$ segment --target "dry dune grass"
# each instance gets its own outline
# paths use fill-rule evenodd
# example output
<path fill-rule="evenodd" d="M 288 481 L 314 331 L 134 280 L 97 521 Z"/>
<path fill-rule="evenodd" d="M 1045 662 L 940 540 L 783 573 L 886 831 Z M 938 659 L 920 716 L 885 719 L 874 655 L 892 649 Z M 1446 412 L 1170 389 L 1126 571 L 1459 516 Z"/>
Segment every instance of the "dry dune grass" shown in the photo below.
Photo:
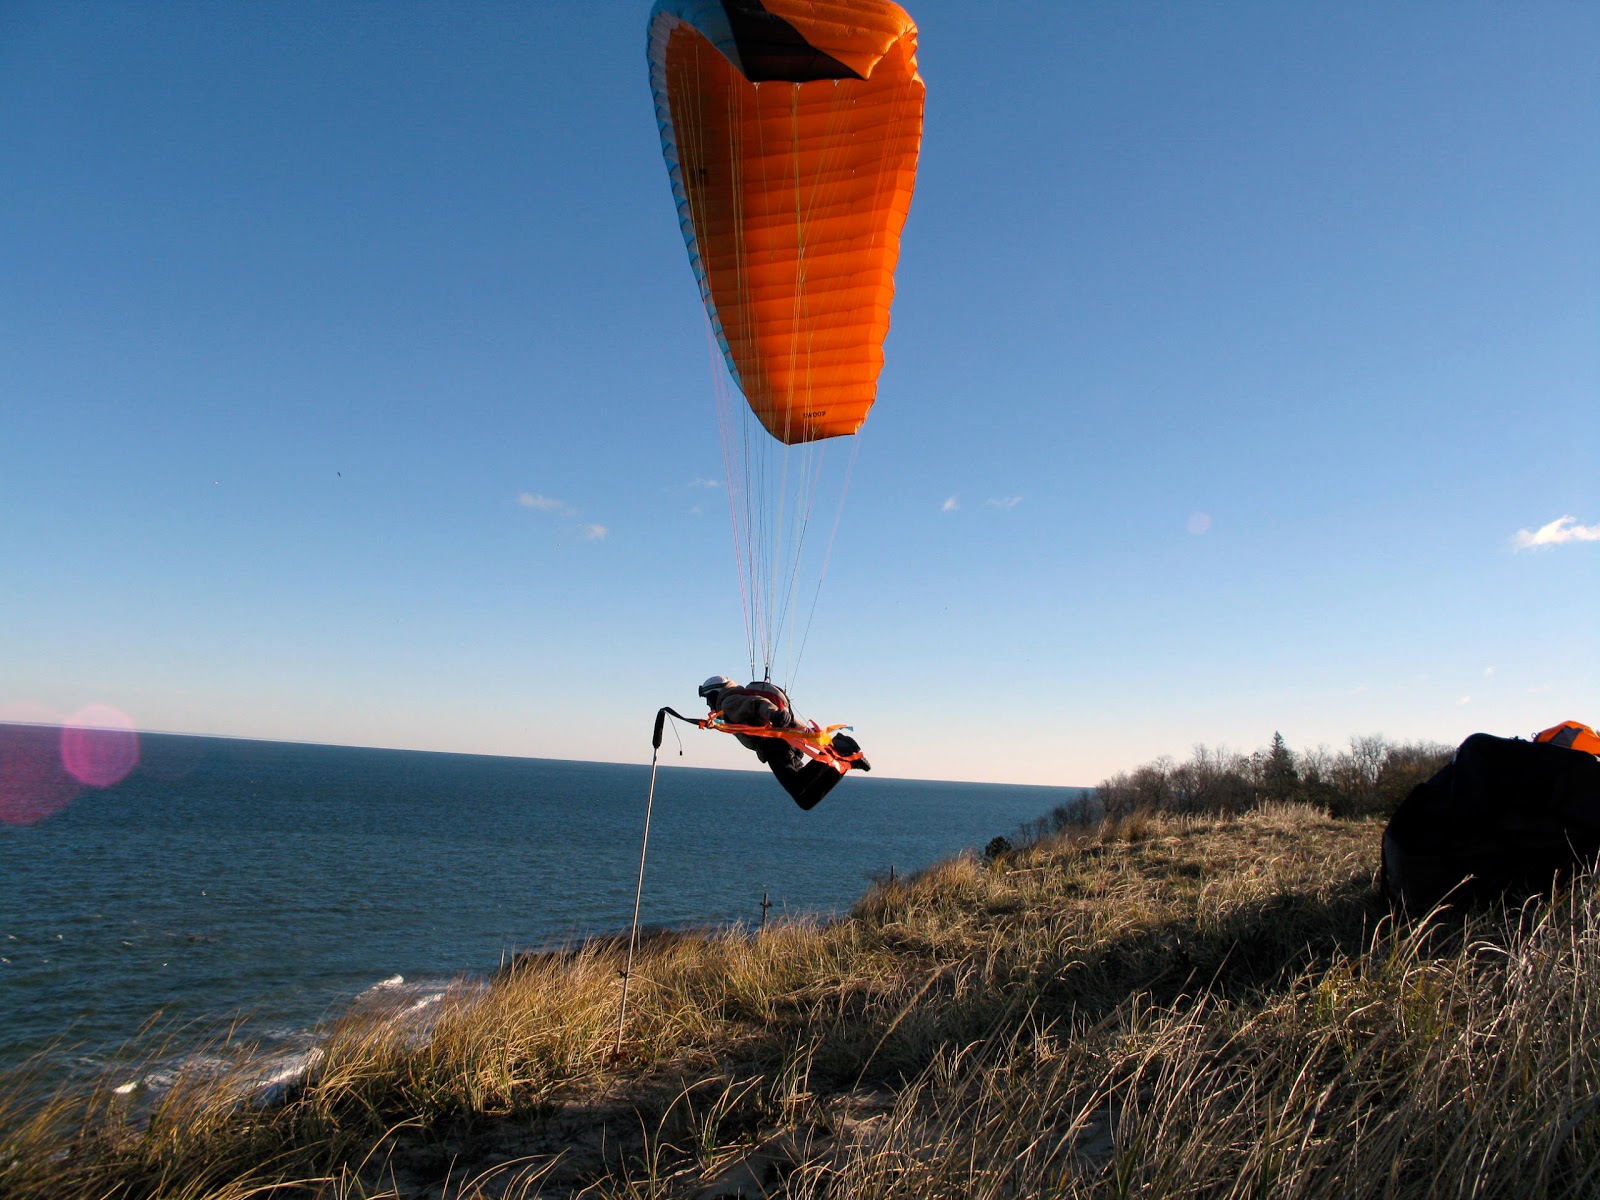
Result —
<path fill-rule="evenodd" d="M 62 1095 L 41 1108 L 0 1101 L 0 1195 L 5 1197 L 519 1197 L 679 1197 L 1584 1196 L 1600 1191 L 1600 1080 L 1590 1041 L 1600 1026 L 1600 921 L 1585 884 L 1539 907 L 1409 930 L 1393 928 L 1375 893 L 1377 824 L 1332 821 L 1310 807 L 1272 806 L 1227 819 L 1140 814 L 985 860 L 967 855 L 870 890 L 847 921 L 648 939 L 636 963 L 623 1053 L 613 1055 L 622 947 L 606 941 L 518 961 L 491 985 L 447 997 L 424 1033 L 379 1010 L 354 1012 L 334 1028 L 304 1083 L 271 1107 L 241 1103 L 238 1079 L 194 1079 L 136 1121 L 108 1093 Z"/>

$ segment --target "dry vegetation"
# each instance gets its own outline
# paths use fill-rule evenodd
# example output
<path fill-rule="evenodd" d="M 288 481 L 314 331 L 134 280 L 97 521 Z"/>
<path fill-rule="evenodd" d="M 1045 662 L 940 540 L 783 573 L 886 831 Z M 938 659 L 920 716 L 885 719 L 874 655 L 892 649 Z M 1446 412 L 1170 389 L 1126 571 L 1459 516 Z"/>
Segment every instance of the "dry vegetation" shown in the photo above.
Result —
<path fill-rule="evenodd" d="M 355 1013 L 334 1031 L 304 1084 L 270 1107 L 241 1102 L 241 1074 L 180 1085 L 137 1117 L 108 1092 L 0 1109 L 0 1197 L 584 1197 L 641 1200 L 648 1197 L 1588 1196 L 1600 1191 L 1600 1088 L 1592 1037 L 1600 1027 L 1600 919 L 1586 885 L 1524 910 L 1396 930 L 1376 894 L 1377 822 L 1332 820 L 1312 806 L 1275 804 L 1230 817 L 1136 813 L 982 859 L 969 855 L 870 891 L 847 921 L 647 941 L 636 968 L 624 1054 L 613 1058 L 621 954 L 611 943 L 520 961 L 488 990 L 465 991 L 444 1003 L 427 1039 L 405 1033 L 381 1012 Z"/>

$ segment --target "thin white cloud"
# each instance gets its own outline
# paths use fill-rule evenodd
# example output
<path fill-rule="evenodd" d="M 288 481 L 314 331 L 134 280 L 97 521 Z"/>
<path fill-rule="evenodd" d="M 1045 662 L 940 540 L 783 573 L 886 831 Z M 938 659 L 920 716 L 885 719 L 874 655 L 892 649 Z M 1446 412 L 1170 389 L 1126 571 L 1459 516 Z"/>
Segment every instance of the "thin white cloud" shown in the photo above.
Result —
<path fill-rule="evenodd" d="M 1493 678 L 1496 673 L 1496 667 L 1491 665 L 1485 669 L 1484 674 L 1486 678 Z"/>
<path fill-rule="evenodd" d="M 558 513 L 564 515 L 575 515 L 575 511 L 563 501 L 537 493 L 523 491 L 518 496 L 518 503 L 523 507 L 536 511 Z"/>
<path fill-rule="evenodd" d="M 1600 541 L 1600 526 L 1586 526 L 1579 523 L 1575 517 L 1567 514 L 1533 531 L 1526 529 L 1519 530 L 1512 539 L 1514 549 L 1519 550 L 1548 547 L 1577 542 Z"/>
<path fill-rule="evenodd" d="M 1021 495 L 1001 498 L 991 498 L 985 501 L 985 506 L 1004 510 L 1014 509 L 1022 500 Z"/>
<path fill-rule="evenodd" d="M 1208 513 L 1198 511 L 1191 514 L 1187 519 L 1186 526 L 1189 533 L 1197 536 L 1205 534 L 1211 528 L 1212 518 Z"/>
<path fill-rule="evenodd" d="M 1472 702 L 1472 697 L 1469 695 L 1465 695 L 1456 701 L 1456 707 L 1464 707 L 1469 706 Z"/>
<path fill-rule="evenodd" d="M 717 480 L 708 478 L 698 477 L 690 482 L 687 486 L 691 489 L 718 489 L 723 485 Z"/>
<path fill-rule="evenodd" d="M 960 507 L 958 497 L 958 495 L 952 495 L 943 502 L 941 506 L 941 512 L 950 512 L 955 511 Z"/>
<path fill-rule="evenodd" d="M 578 508 L 562 500 L 533 492 L 524 491 L 519 493 L 517 498 L 519 505 L 530 510 L 550 514 L 575 521 L 578 534 L 586 541 L 597 541 L 605 539 L 609 531 L 607 526 L 597 523 L 578 521 L 581 513 Z"/>

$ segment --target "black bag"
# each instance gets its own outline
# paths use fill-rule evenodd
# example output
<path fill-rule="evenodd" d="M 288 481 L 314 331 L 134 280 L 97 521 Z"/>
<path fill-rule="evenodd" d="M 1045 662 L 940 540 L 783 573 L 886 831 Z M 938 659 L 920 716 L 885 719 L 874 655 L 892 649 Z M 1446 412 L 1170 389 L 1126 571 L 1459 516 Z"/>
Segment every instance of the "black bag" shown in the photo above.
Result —
<path fill-rule="evenodd" d="M 1409 794 L 1386 827 L 1382 842 L 1384 886 L 1391 902 L 1419 916 L 1448 895 L 1451 904 L 1468 905 L 1515 893 L 1524 895 L 1547 888 L 1555 877 L 1580 865 L 1592 865 L 1600 854 L 1600 757 L 1556 745 L 1474 734 L 1460 745 L 1452 762 Z"/>

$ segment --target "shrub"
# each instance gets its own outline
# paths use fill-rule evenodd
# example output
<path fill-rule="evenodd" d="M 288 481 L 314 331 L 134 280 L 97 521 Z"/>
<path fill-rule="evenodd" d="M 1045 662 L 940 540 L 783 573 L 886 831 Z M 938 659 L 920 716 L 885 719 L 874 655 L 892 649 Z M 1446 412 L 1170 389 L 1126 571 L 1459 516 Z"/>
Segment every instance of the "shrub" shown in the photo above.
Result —
<path fill-rule="evenodd" d="M 1323 747 L 1297 754 L 1288 749 L 1280 734 L 1275 733 L 1270 747 L 1247 756 L 1198 744 L 1189 760 L 1179 765 L 1164 757 L 1101 782 L 1069 816 L 1059 810 L 1049 819 L 1053 833 L 1104 818 L 1116 821 L 1140 812 L 1222 815 L 1240 813 L 1270 801 L 1293 801 L 1315 805 L 1336 818 L 1354 818 L 1391 815 L 1414 787 L 1450 761 L 1454 748 L 1435 743 L 1390 744 L 1378 733 L 1352 737 L 1347 749 L 1336 754 Z"/>

